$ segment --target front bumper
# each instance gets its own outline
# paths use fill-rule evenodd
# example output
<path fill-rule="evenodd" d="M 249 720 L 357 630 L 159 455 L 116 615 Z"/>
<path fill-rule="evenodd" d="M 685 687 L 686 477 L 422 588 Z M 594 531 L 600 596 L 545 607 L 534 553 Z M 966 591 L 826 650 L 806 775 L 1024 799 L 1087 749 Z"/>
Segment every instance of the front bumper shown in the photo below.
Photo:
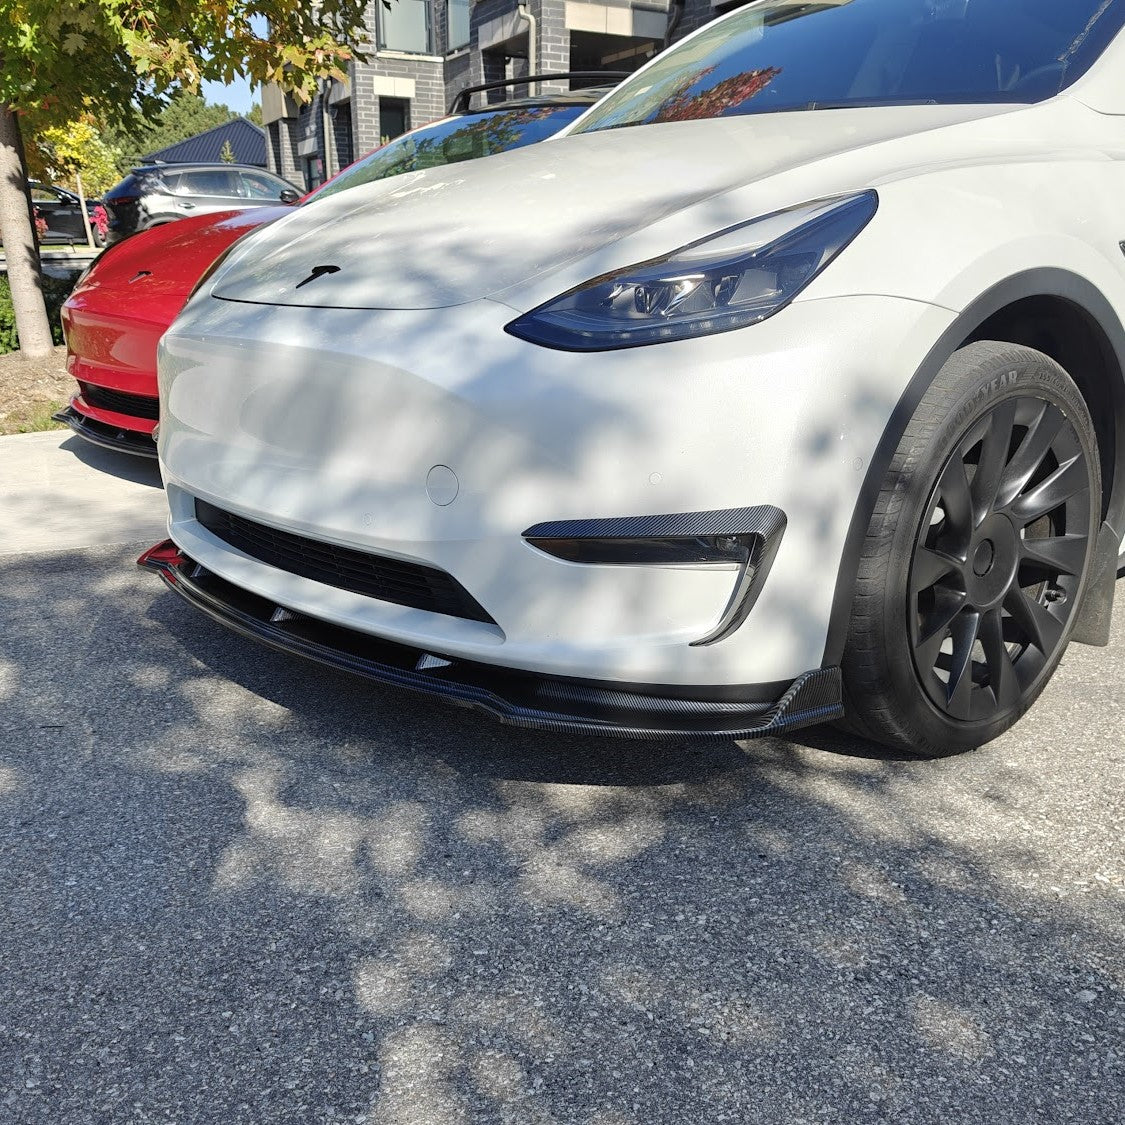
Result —
<path fill-rule="evenodd" d="M 86 284 L 74 292 L 62 308 L 62 317 L 67 345 L 67 370 L 79 385 L 70 405 L 73 412 L 82 415 L 91 425 L 73 427 L 82 436 L 117 449 L 152 456 L 151 435 L 158 421 L 156 362 L 158 342 L 184 303 L 185 295 L 167 287 L 142 291 Z M 71 424 L 70 418 L 59 419 Z"/>
<path fill-rule="evenodd" d="M 168 587 L 198 609 L 239 634 L 281 650 L 382 683 L 403 688 L 484 713 L 513 726 L 559 733 L 599 734 L 641 738 L 716 737 L 745 739 L 767 736 L 838 719 L 843 715 L 840 669 L 822 668 L 804 673 L 793 682 L 703 690 L 602 682 L 549 676 L 450 657 L 388 641 L 287 610 L 218 577 L 166 540 L 142 555 L 138 564 L 159 574 Z"/>
<path fill-rule="evenodd" d="M 553 352 L 504 333 L 513 310 L 489 301 L 443 309 L 392 312 L 263 306 L 205 298 L 190 302 L 161 345 L 161 466 L 170 507 L 169 535 L 186 554 L 234 585 L 300 614 L 413 648 L 548 677 L 701 689 L 794 681 L 823 662 L 837 571 L 869 459 L 907 381 L 953 314 L 932 307 L 878 296 L 799 303 L 752 329 L 678 343 L 592 355 Z M 652 519 L 766 508 L 783 511 L 789 525 L 750 615 L 716 644 L 699 643 L 720 633 L 740 575 L 733 565 L 592 565 L 550 555 L 532 544 L 529 532 L 544 525 Z M 196 519 L 197 500 L 291 536 L 439 569 L 456 580 L 487 612 L 493 625 L 390 603 L 284 571 L 221 541 Z"/>
<path fill-rule="evenodd" d="M 53 419 L 70 427 L 77 435 L 94 444 L 115 451 L 151 459 L 157 458 L 157 448 L 152 433 L 133 429 L 107 422 L 83 413 L 72 404 L 53 415 Z"/>

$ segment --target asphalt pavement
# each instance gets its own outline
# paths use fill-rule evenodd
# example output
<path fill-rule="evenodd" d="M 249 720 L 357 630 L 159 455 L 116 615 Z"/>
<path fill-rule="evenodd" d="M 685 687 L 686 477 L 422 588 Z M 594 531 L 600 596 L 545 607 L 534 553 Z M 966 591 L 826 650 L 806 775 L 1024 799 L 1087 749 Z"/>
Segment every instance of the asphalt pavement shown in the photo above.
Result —
<path fill-rule="evenodd" d="M 1072 648 L 1048 692 L 1015 732 L 969 756 L 932 763 L 881 757 L 871 746 L 818 730 L 784 741 L 650 744 L 523 733 L 291 659 L 245 642 L 195 613 L 132 562 L 161 532 L 160 493 L 150 468 L 122 458 L 94 463 L 74 438 L 0 439 L 0 1123 L 370 1123 L 374 1125 L 680 1125 L 684 1123 L 1120 1123 L 1125 1120 L 1125 606 L 1118 611 L 1110 649 Z"/>

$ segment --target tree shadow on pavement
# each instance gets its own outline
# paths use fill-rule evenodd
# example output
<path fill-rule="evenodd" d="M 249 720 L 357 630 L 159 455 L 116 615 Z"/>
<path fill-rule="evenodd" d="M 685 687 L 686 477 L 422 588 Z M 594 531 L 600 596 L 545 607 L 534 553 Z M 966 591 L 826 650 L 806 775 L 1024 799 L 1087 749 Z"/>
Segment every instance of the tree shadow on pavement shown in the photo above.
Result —
<path fill-rule="evenodd" d="M 0 965 L 0 1117 L 15 1122 L 209 1121 L 639 1125 L 690 1122 L 1119 1122 L 1124 1114 L 1121 749 L 1114 719 L 1122 691 L 1108 687 L 1091 713 L 1083 657 L 1070 658 L 1029 726 L 972 756 L 931 763 L 879 758 L 846 736 L 809 732 L 792 741 L 636 743 L 524 733 L 299 662 L 228 635 L 130 566 L 136 550 L 7 560 L 0 568 Z"/>

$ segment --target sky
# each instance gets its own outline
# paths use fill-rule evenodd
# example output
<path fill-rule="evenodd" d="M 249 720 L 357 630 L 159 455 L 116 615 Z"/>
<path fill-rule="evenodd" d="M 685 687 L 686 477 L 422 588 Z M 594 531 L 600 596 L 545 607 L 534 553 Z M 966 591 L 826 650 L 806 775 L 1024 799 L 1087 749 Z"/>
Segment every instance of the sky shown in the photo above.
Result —
<path fill-rule="evenodd" d="M 215 82 L 203 82 L 202 91 L 207 102 L 211 104 L 225 104 L 237 113 L 244 114 L 248 112 L 254 100 L 259 100 L 253 93 L 248 82 L 244 79 L 240 79 L 228 86 Z"/>

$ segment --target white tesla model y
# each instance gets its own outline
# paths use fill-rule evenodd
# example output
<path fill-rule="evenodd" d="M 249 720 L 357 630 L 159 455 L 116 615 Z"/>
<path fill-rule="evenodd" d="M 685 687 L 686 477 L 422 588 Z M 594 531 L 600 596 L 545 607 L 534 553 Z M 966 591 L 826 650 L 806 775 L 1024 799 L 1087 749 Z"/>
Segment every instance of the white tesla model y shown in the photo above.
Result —
<path fill-rule="evenodd" d="M 971 749 L 1009 728 L 1037 698 L 1070 641 L 1106 644 L 1125 505 L 1125 0 L 760 0 L 715 21 L 656 58 L 552 141 L 476 164 L 424 170 L 322 200 L 239 242 L 202 285 L 162 342 L 160 455 L 170 506 L 170 538 L 143 558 L 180 594 L 227 625 L 269 644 L 538 728 L 642 735 L 719 734 L 743 737 L 842 718 L 881 743 L 928 755 Z"/>

